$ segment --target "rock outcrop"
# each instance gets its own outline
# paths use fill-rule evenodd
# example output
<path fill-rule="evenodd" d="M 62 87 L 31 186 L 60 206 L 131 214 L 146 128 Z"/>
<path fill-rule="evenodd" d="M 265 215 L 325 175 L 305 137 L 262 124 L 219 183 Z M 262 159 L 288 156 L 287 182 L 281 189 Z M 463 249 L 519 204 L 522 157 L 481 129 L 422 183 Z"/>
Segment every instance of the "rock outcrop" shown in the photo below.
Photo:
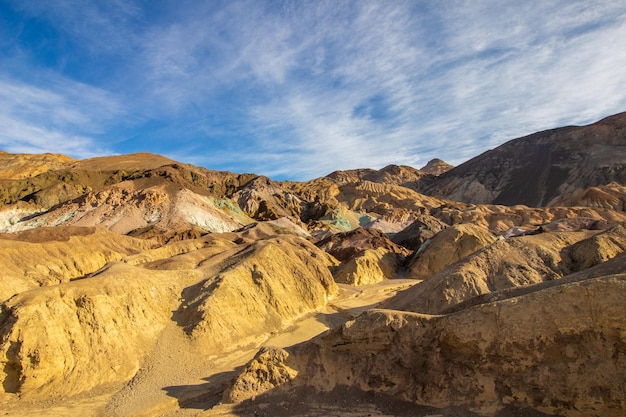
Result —
<path fill-rule="evenodd" d="M 435 176 L 439 176 L 455 167 L 438 158 L 436 158 L 429 161 L 425 166 L 419 170 Z"/>
<path fill-rule="evenodd" d="M 364 250 L 354 257 L 345 262 L 337 268 L 333 275 L 336 282 L 350 285 L 359 286 L 377 283 L 389 279 L 395 278 L 400 268 L 403 258 L 399 257 L 397 253 L 381 247 L 376 249 L 368 249 Z"/>
<path fill-rule="evenodd" d="M 427 241 L 433 238 L 438 233 L 447 227 L 448 225 L 442 221 L 430 215 L 422 214 L 408 226 L 392 236 L 391 239 L 393 242 L 412 250 L 416 251 Z"/>
<path fill-rule="evenodd" d="M 608 184 L 591 187 L 584 189 L 579 189 L 568 194 L 561 195 L 548 202 L 547 206 L 581 206 L 601 208 L 606 208 L 619 211 L 626 211 L 626 186 L 613 182 Z"/>
<path fill-rule="evenodd" d="M 0 283 L 0 302 L 16 294 L 42 286 L 50 286 L 85 277 L 96 272 L 110 263 L 121 260 L 127 256 L 152 249 L 156 246 L 154 242 L 137 239 L 105 231 L 105 229 L 69 227 L 35 229 L 15 234 L 0 234 L 0 264 L 3 265 Z"/>
<path fill-rule="evenodd" d="M 408 261 L 408 272 L 407 276 L 416 279 L 425 279 L 433 275 L 445 267 L 458 261 L 492 243 L 496 241 L 496 237 L 486 229 L 481 227 L 470 224 L 459 224 L 448 227 L 442 230 L 431 239 L 423 244 L 423 246 Z"/>
<path fill-rule="evenodd" d="M 352 183 L 356 183 L 364 181 L 369 181 L 382 184 L 399 185 L 409 188 L 415 188 L 421 179 L 430 173 L 407 166 L 401 165 L 395 165 L 391 164 L 379 170 L 367 169 L 360 169 L 344 171 L 335 171 L 326 177 L 341 184 Z"/>
<path fill-rule="evenodd" d="M 320 241 L 316 245 L 330 254 L 341 262 L 340 266 L 336 268 L 333 274 L 336 282 L 356 286 L 372 284 L 396 277 L 405 259 L 410 254 L 409 250 L 395 244 L 381 231 L 374 229 L 357 228 L 351 231 L 337 233 Z"/>
<path fill-rule="evenodd" d="M 463 261 L 447 266 L 426 280 L 399 294 L 385 305 L 386 308 L 433 314 L 440 314 L 455 305 L 479 295 L 510 288 L 519 287 L 562 278 L 567 275 L 596 266 L 623 253 L 626 242 L 626 230 L 622 225 L 598 234 L 592 231 L 549 233 L 525 236 L 496 241 L 466 257 Z"/>
<path fill-rule="evenodd" d="M 226 261 L 211 277 L 186 288 L 182 294 L 183 301 L 174 316 L 176 321 L 193 339 L 201 339 L 210 351 L 227 352 L 248 344 L 272 331 L 285 327 L 301 316 L 324 306 L 338 291 L 329 269 L 334 264 L 332 259 L 307 241 L 298 237 L 282 236 L 253 243 L 221 255 Z"/>
<path fill-rule="evenodd" d="M 450 407 L 490 415 L 509 407 L 572 417 L 599 415 L 616 417 L 622 415 L 626 409 L 623 392 L 626 363 L 623 353 L 626 346 L 626 335 L 623 328 L 623 299 L 626 295 L 626 276 L 617 275 L 568 283 L 465 309 L 454 314 L 436 316 L 388 310 L 372 310 L 341 327 L 308 342 L 273 354 L 270 358 L 257 359 L 248 365 L 234 381 L 224 397 L 227 402 L 255 396 L 256 403 L 272 403 L 272 397 L 302 386 L 327 392 L 343 386 L 352 386 L 364 391 L 383 393 L 394 399 L 440 408 Z M 285 375 L 281 378 L 266 379 L 264 384 L 254 383 L 256 370 L 263 366 L 269 375 Z"/>
<path fill-rule="evenodd" d="M 386 251 L 396 253 L 402 256 L 407 256 L 410 252 L 406 249 L 392 242 L 386 234 L 374 229 L 359 228 L 346 232 L 342 232 L 334 234 L 320 241 L 315 245 L 327 252 L 337 259 L 342 262 L 348 261 L 366 250 L 375 249 L 385 249 Z"/>
<path fill-rule="evenodd" d="M 125 265 L 110 268 L 98 277 L 28 291 L 18 294 L 0 305 L 0 377 L 3 391 L 33 398 L 75 394 L 129 380 L 137 371 L 170 317 L 179 293 L 174 275 L 145 271 Z"/>

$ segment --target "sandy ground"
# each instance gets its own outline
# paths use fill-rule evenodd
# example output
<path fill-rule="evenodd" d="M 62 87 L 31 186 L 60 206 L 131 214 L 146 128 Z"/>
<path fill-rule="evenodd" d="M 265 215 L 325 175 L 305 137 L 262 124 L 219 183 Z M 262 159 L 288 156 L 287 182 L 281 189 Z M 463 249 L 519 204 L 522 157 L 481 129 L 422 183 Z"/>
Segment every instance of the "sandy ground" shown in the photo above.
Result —
<path fill-rule="evenodd" d="M 331 328 L 342 324 L 404 289 L 419 282 L 414 280 L 390 280 L 377 284 L 360 287 L 341 285 L 339 294 L 321 311 L 307 315 L 285 330 L 269 335 L 259 344 L 219 357 L 209 355 L 194 344 L 173 321 L 163 332 L 153 351 L 134 378 L 114 393 L 99 392 L 68 399 L 57 398 L 44 402 L 30 402 L 13 398 L 0 398 L 0 416 L 69 416 L 125 417 L 134 416 L 243 416 L 280 415 L 276 409 L 269 410 L 267 405 L 223 405 L 219 404 L 224 389 L 239 368 L 249 361 L 262 345 L 284 347 L 305 341 Z M 374 416 L 401 415 L 397 411 L 392 414 L 384 414 L 384 407 L 377 406 L 375 399 L 360 398 L 354 394 L 347 397 L 357 400 L 348 406 L 345 395 L 337 392 L 334 406 L 317 404 L 322 398 L 315 400 L 309 396 L 311 403 L 301 401 L 307 396 L 299 396 L 300 400 L 286 399 L 280 409 L 285 411 L 284 415 L 296 415 L 292 405 L 299 404 L 298 409 L 308 416 L 327 415 L 344 410 L 340 413 L 342 417 L 370 415 Z M 333 402 L 332 397 L 326 400 Z"/>

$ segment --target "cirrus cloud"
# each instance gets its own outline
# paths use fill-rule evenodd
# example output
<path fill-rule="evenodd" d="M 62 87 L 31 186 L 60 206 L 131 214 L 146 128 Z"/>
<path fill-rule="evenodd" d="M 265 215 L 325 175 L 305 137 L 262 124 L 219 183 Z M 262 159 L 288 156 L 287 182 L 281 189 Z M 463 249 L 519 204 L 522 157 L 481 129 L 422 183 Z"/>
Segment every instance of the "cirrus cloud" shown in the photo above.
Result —
<path fill-rule="evenodd" d="M 0 146 L 10 149 L 54 150 L 80 157 L 87 154 L 150 151 L 212 168 L 261 173 L 278 178 L 307 179 L 338 169 L 383 166 L 394 162 L 419 167 L 435 156 L 456 164 L 512 138 L 560 125 L 589 123 L 607 115 L 626 110 L 626 53 L 617 41 L 626 37 L 626 5 L 617 1 L 502 2 L 493 0 L 436 2 L 420 1 L 277 1 L 156 2 L 148 7 L 139 2 L 120 2 L 98 7 L 91 5 L 81 14 L 72 0 L 27 7 L 12 5 L 3 34 L 14 41 L 0 43 L 5 62 L 0 68 L 4 104 L 0 105 L 1 119 L 9 128 L 0 137 Z M 32 19 L 55 36 L 33 36 Z M 103 49 L 103 55 L 94 57 L 94 48 Z M 56 139 L 37 143 L 37 136 Z"/>

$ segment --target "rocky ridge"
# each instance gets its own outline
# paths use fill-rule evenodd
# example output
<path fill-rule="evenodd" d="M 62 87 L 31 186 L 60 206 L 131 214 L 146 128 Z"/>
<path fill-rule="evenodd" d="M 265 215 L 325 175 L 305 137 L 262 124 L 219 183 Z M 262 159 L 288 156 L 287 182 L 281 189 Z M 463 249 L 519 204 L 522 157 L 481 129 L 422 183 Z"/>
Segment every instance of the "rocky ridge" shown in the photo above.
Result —
<path fill-rule="evenodd" d="M 87 415 L 322 415 L 329 410 L 345 416 L 357 414 L 396 415 L 588 416 L 623 415 L 626 343 L 623 319 L 625 230 L 622 113 L 589 126 L 558 129 L 518 139 L 454 168 L 436 159 L 420 170 L 394 164 L 379 170 L 340 171 L 308 182 L 279 182 L 263 176 L 212 171 L 146 153 L 76 160 L 60 155 L 0 155 L 0 297 L 0 402 L 10 415 L 52 413 L 72 415 L 67 409 L 50 408 L 56 401 L 87 406 Z M 301 410 L 283 407 L 304 392 L 311 403 Z M 356 400 L 346 403 L 346 391 Z M 531 162 L 518 155 L 535 155 Z"/>
<path fill-rule="evenodd" d="M 548 130 L 510 141 L 478 156 L 441 175 L 435 182 L 426 188 L 425 193 L 444 198 L 478 204 L 522 204 L 535 207 L 556 204 L 561 196 L 572 193 L 578 193 L 590 187 L 601 186 L 614 182 L 622 185 L 626 180 L 626 113 L 619 113 L 587 126 L 571 126 Z"/>
<path fill-rule="evenodd" d="M 249 408 L 253 395 L 255 404 L 269 404 L 283 392 L 297 392 L 298 387 L 307 386 L 322 391 L 331 391 L 347 385 L 384 393 L 392 398 L 443 409 L 454 406 L 466 414 L 495 415 L 506 409 L 534 410 L 551 415 L 582 416 L 590 415 L 621 416 L 624 409 L 623 384 L 624 366 L 623 300 L 626 282 L 624 274 L 569 283 L 467 308 L 455 314 L 427 315 L 395 310 L 371 310 L 343 326 L 306 343 L 284 350 L 261 354 L 244 368 L 225 393 L 225 401 L 246 401 Z M 256 371 L 263 366 L 273 378 L 259 379 Z"/>
<path fill-rule="evenodd" d="M 436 158 L 429 161 L 425 166 L 419 170 L 435 176 L 439 176 L 455 167 L 438 158 Z"/>

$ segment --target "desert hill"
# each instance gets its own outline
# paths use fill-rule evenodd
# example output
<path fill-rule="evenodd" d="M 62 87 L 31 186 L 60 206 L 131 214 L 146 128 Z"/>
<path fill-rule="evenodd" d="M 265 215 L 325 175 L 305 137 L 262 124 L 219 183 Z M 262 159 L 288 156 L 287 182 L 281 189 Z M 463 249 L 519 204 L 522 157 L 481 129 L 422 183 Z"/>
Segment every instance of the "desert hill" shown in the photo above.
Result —
<path fill-rule="evenodd" d="M 328 231 L 348 231 L 360 226 L 375 228 L 388 233 L 398 233 L 418 219 L 434 218 L 446 224 L 451 224 L 469 221 L 486 225 L 497 234 L 514 227 L 536 226 L 566 217 L 579 217 L 583 211 L 586 216 L 616 224 L 624 217 L 614 196 L 611 204 L 597 204 L 590 210 L 573 207 L 529 210 L 518 206 L 478 206 L 430 197 L 397 183 L 414 182 L 415 176 L 409 175 L 407 180 L 402 174 L 406 167 L 388 167 L 378 172 L 377 182 L 364 179 L 354 181 L 353 177 L 332 179 L 333 175 L 304 183 L 278 182 L 251 174 L 238 174 L 214 171 L 177 163 L 165 158 L 148 154 L 131 155 L 99 158 L 83 161 L 70 161 L 60 167 L 55 164 L 32 177 L 0 180 L 0 230 L 11 232 L 44 226 L 71 225 L 91 227 L 102 226 L 123 234 L 188 234 L 199 228 L 210 232 L 234 230 L 255 220 L 264 221 L 287 217 L 307 228 L 314 234 L 320 235 Z M 393 176 L 400 169 L 397 180 L 384 180 Z M 21 158 L 26 163 L 35 157 Z"/>
<path fill-rule="evenodd" d="M 419 170 L 435 176 L 439 176 L 455 167 L 438 158 L 436 158 L 429 161 L 425 166 Z"/>
<path fill-rule="evenodd" d="M 64 155 L 52 154 L 11 154 L 0 151 L 0 163 L 3 167 L 0 175 L 0 179 L 19 179 L 32 177 L 52 169 L 60 168 L 66 166 L 75 160 Z"/>
<path fill-rule="evenodd" d="M 465 256 L 462 262 L 450 262 L 446 265 L 434 263 L 446 261 L 448 256 L 455 256 L 457 252 L 449 253 L 449 248 L 444 246 L 441 260 L 433 257 L 426 251 L 418 256 L 411 266 L 410 274 L 422 278 L 429 272 L 427 279 L 389 301 L 386 307 L 399 310 L 431 314 L 439 314 L 447 309 L 468 299 L 495 291 L 559 279 L 566 275 L 593 267 L 614 257 L 623 252 L 626 247 L 626 230 L 622 225 L 597 234 L 592 231 L 544 233 L 497 241 L 479 233 L 471 234 L 472 239 L 464 239 L 476 248 Z M 433 245 L 450 245 L 450 240 L 440 243 L 433 239 Z M 422 265 L 421 257 L 426 257 L 426 266 Z"/>
<path fill-rule="evenodd" d="M 437 177 L 453 168 L 453 166 L 438 158 L 430 160 L 423 168 L 419 169 L 404 165 L 389 165 L 378 170 L 366 168 L 341 171 L 335 171 L 326 176 L 339 184 L 354 183 L 366 181 L 377 183 L 400 185 L 418 192 L 422 191 L 435 181 Z"/>
<path fill-rule="evenodd" d="M 604 185 L 614 182 L 622 185 L 626 179 L 626 113 L 620 113 L 587 126 L 572 126 L 548 130 L 513 140 L 468 161 L 443 174 L 424 190 L 427 194 L 449 199 L 479 204 L 491 203 L 508 205 L 521 204 L 535 207 L 552 205 L 554 200 L 566 194 L 576 193 L 591 187 Z"/>
<path fill-rule="evenodd" d="M 455 168 L 435 159 L 420 170 L 405 166 L 339 171 L 307 182 L 277 181 L 259 175 L 214 171 L 146 153 L 76 160 L 62 155 L 21 155 L 0 153 L 0 405 L 5 415 L 130 416 L 437 416 L 622 416 L 626 411 L 623 383 L 626 379 L 625 284 L 626 219 L 623 168 L 624 113 L 589 126 L 561 128 L 515 140 Z"/>
<path fill-rule="evenodd" d="M 390 184 L 401 185 L 411 189 L 420 179 L 429 174 L 427 172 L 413 168 L 409 166 L 395 165 L 389 165 L 379 170 L 367 169 L 360 169 L 345 171 L 336 171 L 328 175 L 327 177 L 339 183 L 345 183 L 367 181 Z"/>

